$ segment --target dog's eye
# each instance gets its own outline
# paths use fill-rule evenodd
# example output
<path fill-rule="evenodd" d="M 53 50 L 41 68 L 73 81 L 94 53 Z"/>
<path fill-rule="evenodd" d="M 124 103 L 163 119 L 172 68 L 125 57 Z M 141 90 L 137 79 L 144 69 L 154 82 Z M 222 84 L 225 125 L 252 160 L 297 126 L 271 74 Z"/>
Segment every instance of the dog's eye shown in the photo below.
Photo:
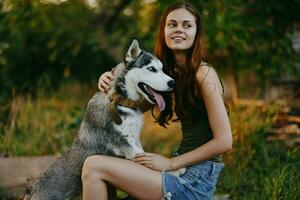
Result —
<path fill-rule="evenodd" d="M 146 68 L 148 69 L 148 70 L 152 72 L 156 72 L 157 70 L 152 66 Z"/>

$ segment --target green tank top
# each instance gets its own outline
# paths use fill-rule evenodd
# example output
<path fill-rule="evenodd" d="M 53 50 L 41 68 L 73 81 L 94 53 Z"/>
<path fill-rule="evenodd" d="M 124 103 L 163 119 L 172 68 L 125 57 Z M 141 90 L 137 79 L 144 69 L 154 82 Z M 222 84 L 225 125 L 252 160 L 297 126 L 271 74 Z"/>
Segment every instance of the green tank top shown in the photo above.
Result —
<path fill-rule="evenodd" d="M 193 150 L 206 143 L 210 140 L 212 139 L 213 135 L 212 136 L 212 131 L 209 124 L 208 117 L 206 109 L 204 102 L 202 98 L 199 98 L 199 102 L 197 108 L 193 110 L 192 115 L 193 120 L 184 119 L 179 113 L 176 105 L 175 107 L 175 111 L 181 123 L 182 134 L 183 134 L 182 140 L 177 151 L 178 155 L 183 154 Z M 222 162 L 222 155 L 218 155 L 209 160 L 216 162 Z"/>

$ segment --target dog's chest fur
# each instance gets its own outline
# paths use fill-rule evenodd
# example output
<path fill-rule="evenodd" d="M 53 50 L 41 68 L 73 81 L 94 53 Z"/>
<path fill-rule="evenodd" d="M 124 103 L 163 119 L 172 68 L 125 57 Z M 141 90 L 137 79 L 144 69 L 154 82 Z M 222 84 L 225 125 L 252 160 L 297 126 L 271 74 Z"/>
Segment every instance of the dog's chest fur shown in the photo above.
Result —
<path fill-rule="evenodd" d="M 142 153 L 143 151 L 142 147 L 140 143 L 140 136 L 141 130 L 143 126 L 143 116 L 140 110 L 136 109 L 133 109 L 121 106 L 117 107 L 119 113 L 122 120 L 122 124 L 119 125 L 115 124 L 114 125 L 115 130 L 119 131 L 123 137 L 125 137 L 131 147 L 132 151 L 128 152 L 128 150 L 126 151 L 121 152 L 120 149 L 114 148 L 114 152 L 118 155 L 122 155 L 123 156 L 125 152 L 125 157 L 130 158 L 131 158 L 137 153 Z"/>
<path fill-rule="evenodd" d="M 142 114 L 139 110 L 135 110 L 121 106 L 118 106 L 118 110 L 121 111 L 121 115 L 122 123 L 121 125 L 114 125 L 115 128 L 122 133 L 122 135 L 130 137 L 139 136 L 143 123 L 143 119 Z"/>

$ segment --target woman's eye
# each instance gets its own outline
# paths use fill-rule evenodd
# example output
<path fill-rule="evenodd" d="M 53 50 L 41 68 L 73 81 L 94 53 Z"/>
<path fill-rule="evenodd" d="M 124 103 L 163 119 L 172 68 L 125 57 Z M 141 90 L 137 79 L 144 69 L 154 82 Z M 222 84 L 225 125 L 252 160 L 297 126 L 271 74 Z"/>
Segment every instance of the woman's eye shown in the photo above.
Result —
<path fill-rule="evenodd" d="M 193 27 L 189 24 L 185 24 L 184 27 L 186 28 L 188 28 Z"/>
<path fill-rule="evenodd" d="M 175 27 L 175 24 L 168 24 L 168 27 L 173 28 L 171 27 Z"/>
<path fill-rule="evenodd" d="M 152 72 L 156 72 L 157 70 L 153 67 L 151 66 L 147 68 L 148 70 Z"/>

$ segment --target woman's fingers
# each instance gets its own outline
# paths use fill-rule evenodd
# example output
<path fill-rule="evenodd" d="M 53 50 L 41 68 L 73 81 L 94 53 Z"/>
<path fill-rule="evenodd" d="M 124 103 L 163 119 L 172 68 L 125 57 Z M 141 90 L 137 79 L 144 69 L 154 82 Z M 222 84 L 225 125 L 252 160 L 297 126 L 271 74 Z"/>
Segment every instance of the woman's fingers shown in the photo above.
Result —
<path fill-rule="evenodd" d="M 101 87 L 105 89 L 105 90 L 109 90 L 111 86 L 111 84 L 110 83 L 105 81 L 104 79 L 102 82 L 101 80 Z"/>
<path fill-rule="evenodd" d="M 112 80 L 108 77 L 103 77 L 102 82 L 103 80 L 103 84 L 104 83 L 107 85 L 111 86 L 112 84 Z"/>
<path fill-rule="evenodd" d="M 137 163 L 147 167 L 153 169 L 153 165 L 152 160 L 141 160 L 139 161 L 134 161 Z"/>
<path fill-rule="evenodd" d="M 151 169 L 153 169 L 152 166 L 153 165 L 144 165 L 147 167 Z"/>
<path fill-rule="evenodd" d="M 133 158 L 133 161 L 136 162 L 141 162 L 152 161 L 152 158 L 148 157 L 140 157 L 136 158 L 137 157 Z"/>
<path fill-rule="evenodd" d="M 138 163 L 144 165 L 151 165 L 152 167 L 152 162 L 150 161 L 138 161 L 135 163 Z"/>
<path fill-rule="evenodd" d="M 114 79 L 114 75 L 110 72 L 106 72 L 107 74 L 107 78 L 111 80 L 109 81 L 113 81 Z"/>
<path fill-rule="evenodd" d="M 136 154 L 134 158 L 133 159 L 134 162 L 144 165 L 150 168 L 152 167 L 153 161 L 150 153 L 139 153 L 141 154 Z"/>
<path fill-rule="evenodd" d="M 99 79 L 98 83 L 98 87 L 101 92 L 107 93 L 111 87 L 112 85 L 112 81 L 114 80 L 114 76 L 113 75 L 111 72 L 106 72 L 102 74 Z"/>
<path fill-rule="evenodd" d="M 107 93 L 110 87 L 108 86 L 110 85 L 108 85 L 103 81 L 100 80 L 98 84 L 98 87 L 101 92 Z"/>

